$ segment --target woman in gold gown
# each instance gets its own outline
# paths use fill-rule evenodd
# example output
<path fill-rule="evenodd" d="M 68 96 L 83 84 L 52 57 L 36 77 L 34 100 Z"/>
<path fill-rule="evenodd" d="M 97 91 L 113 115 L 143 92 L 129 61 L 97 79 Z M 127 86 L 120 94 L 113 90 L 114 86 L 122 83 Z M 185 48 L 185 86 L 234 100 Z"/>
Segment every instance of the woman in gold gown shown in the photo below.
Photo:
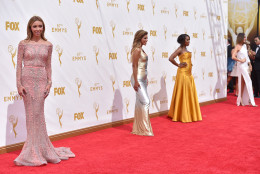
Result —
<path fill-rule="evenodd" d="M 198 121 L 202 120 L 196 89 L 194 81 L 192 74 L 191 52 L 188 51 L 186 47 L 189 46 L 190 41 L 190 37 L 186 34 L 182 34 L 178 37 L 177 41 L 181 46 L 169 57 L 169 61 L 173 64 L 178 67 L 175 84 L 172 97 L 171 105 L 168 114 L 169 117 L 172 118 L 172 121 L 189 122 Z M 174 59 L 178 56 L 181 63 L 179 65 Z"/>
<path fill-rule="evenodd" d="M 150 101 L 147 92 L 147 87 L 148 83 L 147 78 L 147 68 L 148 58 L 147 54 L 143 51 L 142 46 L 147 44 L 148 38 L 148 32 L 147 32 L 143 30 L 140 30 L 135 33 L 135 35 L 131 52 L 131 56 L 132 62 L 133 73 L 131 77 L 131 83 L 133 87 L 136 92 L 136 98 L 135 111 L 133 127 L 132 134 L 147 136 L 152 136 L 154 135 L 152 129 L 149 116 L 149 109 Z"/>

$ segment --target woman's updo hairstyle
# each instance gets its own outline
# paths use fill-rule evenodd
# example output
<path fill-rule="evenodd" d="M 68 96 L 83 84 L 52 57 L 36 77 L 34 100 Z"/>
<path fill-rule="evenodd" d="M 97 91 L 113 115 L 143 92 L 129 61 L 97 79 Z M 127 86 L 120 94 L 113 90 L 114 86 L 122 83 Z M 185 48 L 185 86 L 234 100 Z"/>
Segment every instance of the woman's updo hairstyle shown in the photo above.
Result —
<path fill-rule="evenodd" d="M 177 42 L 182 45 L 186 42 L 185 41 L 186 37 L 189 37 L 190 39 L 189 35 L 185 34 L 181 34 L 177 39 Z"/>

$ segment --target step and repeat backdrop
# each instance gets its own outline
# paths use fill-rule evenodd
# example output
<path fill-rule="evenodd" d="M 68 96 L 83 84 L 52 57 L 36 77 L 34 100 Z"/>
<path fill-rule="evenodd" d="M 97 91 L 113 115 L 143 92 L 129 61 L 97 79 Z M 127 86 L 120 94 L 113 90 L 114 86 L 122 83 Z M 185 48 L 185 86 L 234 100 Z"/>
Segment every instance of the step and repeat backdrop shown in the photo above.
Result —
<path fill-rule="evenodd" d="M 50 95 L 45 102 L 45 112 L 48 134 L 52 135 L 134 117 L 135 93 L 130 83 L 130 77 L 132 73 L 132 68 L 130 60 L 130 52 L 135 32 L 140 29 L 148 31 L 149 42 L 143 48 L 149 57 L 148 66 L 148 76 L 149 82 L 148 91 L 151 103 L 150 108 L 150 113 L 168 110 L 171 100 L 176 77 L 177 68 L 168 61 L 169 57 L 178 46 L 177 37 L 183 33 L 190 35 L 191 43 L 188 49 L 192 53 L 193 69 L 193 74 L 196 84 L 199 101 L 203 102 L 226 97 L 226 57 L 228 1 L 224 0 L 124 0 L 43 0 L 0 0 L 0 51 L 1 55 L 0 74 L 1 85 L 0 90 L 0 147 L 25 141 L 26 136 L 25 112 L 22 98 L 18 95 L 16 87 L 16 68 L 18 43 L 26 37 L 26 29 L 28 20 L 34 15 L 42 16 L 46 26 L 46 38 L 53 44 L 52 63 L 52 75 L 53 83 Z"/>

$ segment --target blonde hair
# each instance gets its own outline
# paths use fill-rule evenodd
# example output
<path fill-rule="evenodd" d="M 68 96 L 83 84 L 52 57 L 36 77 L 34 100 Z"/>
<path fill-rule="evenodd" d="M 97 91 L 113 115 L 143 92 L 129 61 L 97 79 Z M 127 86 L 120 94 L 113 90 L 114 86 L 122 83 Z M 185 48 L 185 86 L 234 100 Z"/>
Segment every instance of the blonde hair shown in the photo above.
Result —
<path fill-rule="evenodd" d="M 135 48 L 140 47 L 141 47 L 141 40 L 144 36 L 148 34 L 148 32 L 143 30 L 138 30 L 135 34 L 133 43 L 131 51 L 131 54 L 133 52 Z"/>
<path fill-rule="evenodd" d="M 25 40 L 29 41 L 29 39 L 30 41 L 33 35 L 31 28 L 32 24 L 37 21 L 38 21 L 42 22 L 43 26 L 43 30 L 41 34 L 41 38 L 46 41 L 47 41 L 47 40 L 44 35 L 45 31 L 45 26 L 44 22 L 41 17 L 37 16 L 33 16 L 33 18 L 32 16 L 28 22 L 27 27 L 27 38 Z"/>

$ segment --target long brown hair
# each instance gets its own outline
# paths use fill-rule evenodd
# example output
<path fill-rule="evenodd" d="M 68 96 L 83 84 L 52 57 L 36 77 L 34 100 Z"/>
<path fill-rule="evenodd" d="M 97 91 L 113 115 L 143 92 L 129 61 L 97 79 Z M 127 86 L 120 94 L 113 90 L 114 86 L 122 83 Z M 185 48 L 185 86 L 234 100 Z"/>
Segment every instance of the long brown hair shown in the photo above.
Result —
<path fill-rule="evenodd" d="M 237 35 L 237 39 L 236 43 L 239 44 L 243 44 L 244 43 L 244 39 L 245 35 L 244 33 L 240 33 Z"/>
<path fill-rule="evenodd" d="M 41 34 L 41 38 L 46 41 L 47 41 L 47 40 L 44 35 L 45 31 L 45 26 L 44 22 L 41 17 L 37 16 L 33 16 L 33 18 L 32 16 L 28 22 L 27 29 L 27 38 L 25 40 L 29 41 L 29 39 L 30 41 L 33 35 L 31 28 L 32 24 L 36 21 L 38 21 L 42 22 L 43 26 L 43 30 Z"/>
<path fill-rule="evenodd" d="M 148 32 L 143 30 L 138 30 L 135 34 L 133 43 L 131 51 L 131 54 L 135 48 L 140 47 L 141 47 L 141 40 L 144 36 L 148 34 Z"/>

